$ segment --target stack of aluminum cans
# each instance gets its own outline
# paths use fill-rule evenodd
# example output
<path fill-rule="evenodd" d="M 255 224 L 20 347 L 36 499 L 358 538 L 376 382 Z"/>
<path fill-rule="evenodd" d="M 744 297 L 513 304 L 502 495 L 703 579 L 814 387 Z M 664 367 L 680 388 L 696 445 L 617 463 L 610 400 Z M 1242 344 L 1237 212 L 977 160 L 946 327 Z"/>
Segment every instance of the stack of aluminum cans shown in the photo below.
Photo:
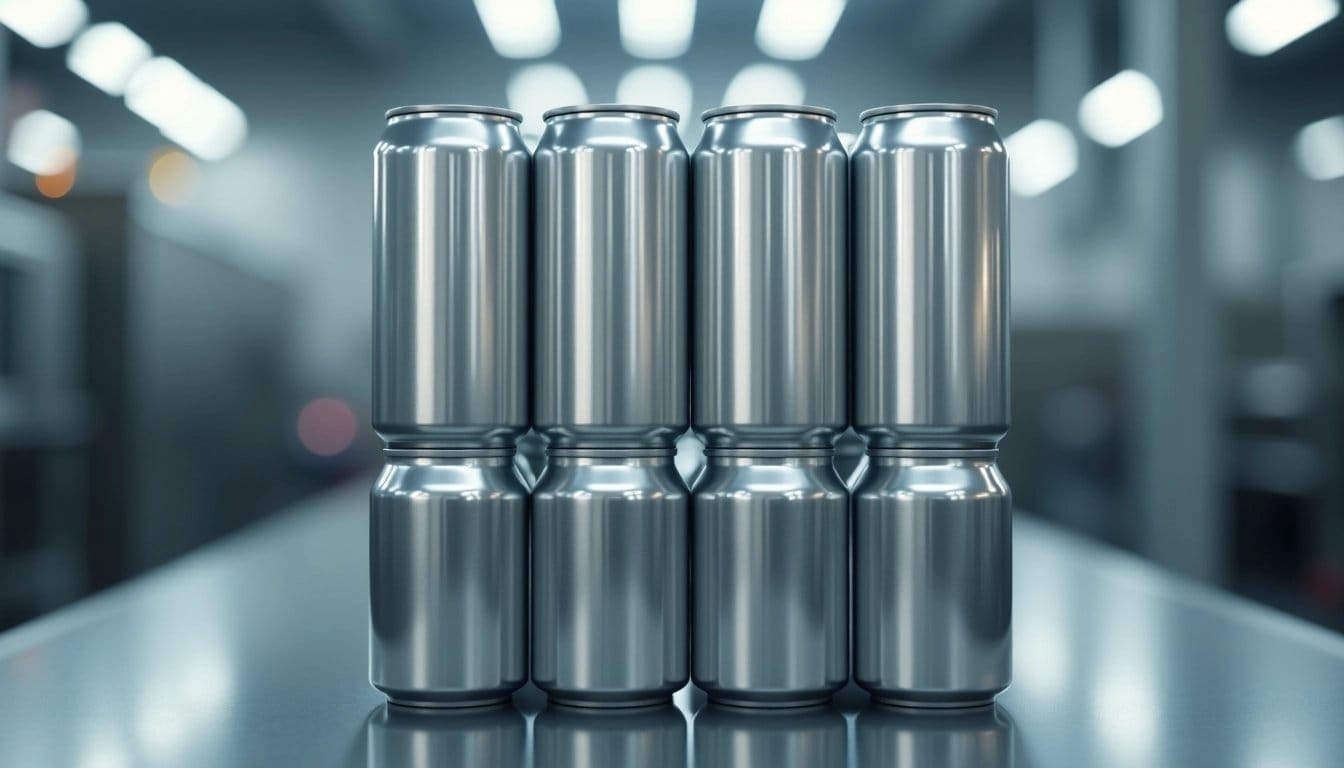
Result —
<path fill-rule="evenodd" d="M 387 444 L 387 464 L 373 490 L 371 512 L 371 680 L 397 704 L 456 706 L 501 700 L 530 678 L 557 703 L 595 707 L 657 705 L 690 680 L 728 706 L 795 707 L 829 700 L 852 677 L 883 703 L 963 707 L 987 702 L 1009 683 L 1010 500 L 993 456 L 1007 425 L 1007 166 L 991 109 L 939 104 L 870 109 L 851 159 L 840 142 L 830 110 L 788 105 L 725 107 L 704 113 L 704 137 L 692 156 L 679 141 L 676 113 L 645 105 L 587 105 L 551 110 L 533 158 L 521 144 L 517 114 L 486 107 L 438 106 L 394 109 L 375 155 L 375 426 Z M 851 493 L 833 467 L 835 440 L 851 423 L 869 442 L 868 468 Z M 705 443 L 707 464 L 689 491 L 674 463 L 677 441 L 691 424 Z M 547 441 L 546 467 L 534 482 L 513 467 L 515 442 L 530 426 Z"/>

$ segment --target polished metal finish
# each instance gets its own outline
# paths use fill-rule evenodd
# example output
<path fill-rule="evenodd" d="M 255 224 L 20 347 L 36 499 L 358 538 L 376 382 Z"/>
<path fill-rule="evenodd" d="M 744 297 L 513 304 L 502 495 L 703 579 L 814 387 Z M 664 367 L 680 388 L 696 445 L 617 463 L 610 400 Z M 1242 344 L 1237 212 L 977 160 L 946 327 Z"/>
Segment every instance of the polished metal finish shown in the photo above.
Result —
<path fill-rule="evenodd" d="M 914 709 L 872 704 L 858 713 L 855 719 L 855 768 L 928 768 L 932 766 L 955 766 L 959 768 L 1012 768 L 1014 764 L 1014 724 L 1002 707 L 988 706 L 967 710 Z"/>
<path fill-rule="evenodd" d="M 693 566 L 692 680 L 714 699 L 749 706 L 794 706 L 825 701 L 846 683 L 849 671 L 848 598 L 848 494 L 832 465 L 832 452 L 828 449 L 783 451 L 710 449 L 707 466 L 692 493 Z"/>
<path fill-rule="evenodd" d="M 529 155 L 519 134 L 517 114 L 492 108 L 441 105 L 393 109 L 374 153 L 373 425 L 389 446 L 453 447 L 510 446 L 528 427 L 528 257 Z"/>
<path fill-rule="evenodd" d="M 678 135 L 675 114 L 663 109 L 616 105 L 592 105 L 551 111 L 535 154 L 535 367 L 534 426 L 556 446 L 607 447 L 669 447 L 688 426 L 688 155 Z"/>
<path fill-rule="evenodd" d="M 708 111 L 702 139 L 693 156 L 695 238 L 692 321 L 697 338 L 693 355 L 692 420 L 710 447 L 829 446 L 848 423 L 848 357 L 847 154 L 835 132 L 833 115 L 810 109 L 770 105 Z"/>
<path fill-rule="evenodd" d="M 911 105 L 869 110 L 851 157 L 854 318 L 854 427 L 876 447 L 993 447 L 1009 427 L 1008 360 L 1009 356 L 1008 159 L 988 108 L 953 105 Z"/>
<path fill-rule="evenodd" d="M 551 705 L 538 714 L 534 722 L 535 768 L 687 768 L 687 723 L 682 711 L 669 703 L 659 706 L 611 710 Z"/>
<path fill-rule="evenodd" d="M 790 709 L 766 710 L 724 706 L 711 703 L 697 713 L 694 722 L 694 742 L 695 768 L 840 768 L 846 765 L 847 733 L 845 718 L 837 708 L 827 705 Z"/>
<path fill-rule="evenodd" d="M 503 700 L 527 680 L 527 492 L 516 471 L 511 450 L 477 452 L 391 450 L 371 493 L 369 538 L 370 650 L 370 681 L 393 701 L 417 706 L 459 706 Z"/>
<path fill-rule="evenodd" d="M 1010 682 L 1012 589 L 1011 494 L 994 461 L 994 450 L 967 453 L 895 450 L 870 452 L 868 470 L 853 493 L 853 567 L 854 679 L 881 701 L 927 707 L 983 705 L 991 701 Z"/>
<path fill-rule="evenodd" d="M 556 702 L 601 706 L 634 706 L 666 701 L 688 679 L 687 638 L 689 494 L 668 450 L 622 452 L 551 449 L 549 463 L 533 492 L 532 562 L 532 678 Z"/>
<path fill-rule="evenodd" d="M 367 768 L 442 768 L 446 766 L 488 766 L 492 768 L 525 768 L 527 719 L 513 704 L 505 703 L 497 706 L 439 711 L 385 704 L 370 715 L 367 727 Z"/>

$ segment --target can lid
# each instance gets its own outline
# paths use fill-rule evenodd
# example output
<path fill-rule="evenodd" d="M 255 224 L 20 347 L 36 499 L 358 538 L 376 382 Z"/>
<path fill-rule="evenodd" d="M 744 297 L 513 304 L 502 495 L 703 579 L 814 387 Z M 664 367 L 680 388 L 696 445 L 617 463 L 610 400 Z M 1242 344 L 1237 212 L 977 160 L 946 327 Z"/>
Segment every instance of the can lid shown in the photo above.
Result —
<path fill-rule="evenodd" d="M 997 120 L 998 113 L 996 109 L 979 105 L 959 103 L 936 103 L 920 103 L 882 106 L 863 111 L 860 115 L 860 121 L 864 122 L 880 116 L 905 113 L 934 112 L 961 112 L 986 115 Z"/>
<path fill-rule="evenodd" d="M 385 113 L 385 118 L 389 119 L 396 116 L 423 113 L 453 113 L 486 115 L 502 117 L 521 123 L 524 117 L 518 112 L 498 107 L 460 104 L 422 104 L 397 107 L 389 110 Z"/>
<path fill-rule="evenodd" d="M 733 105 L 717 107 L 703 112 L 701 116 L 702 121 L 706 122 L 721 117 L 740 114 L 767 113 L 778 113 L 812 115 L 826 118 L 833 122 L 838 118 L 836 112 L 827 108 L 805 105 L 775 104 L 748 104 L 746 105 Z"/>
<path fill-rule="evenodd" d="M 599 104 L 584 104 L 559 107 L 548 110 L 543 114 L 543 120 L 548 121 L 555 117 L 584 113 L 629 113 L 655 116 L 669 119 L 675 122 L 680 122 L 680 115 L 676 111 L 662 107 L 646 105 L 611 103 L 601 103 Z"/>

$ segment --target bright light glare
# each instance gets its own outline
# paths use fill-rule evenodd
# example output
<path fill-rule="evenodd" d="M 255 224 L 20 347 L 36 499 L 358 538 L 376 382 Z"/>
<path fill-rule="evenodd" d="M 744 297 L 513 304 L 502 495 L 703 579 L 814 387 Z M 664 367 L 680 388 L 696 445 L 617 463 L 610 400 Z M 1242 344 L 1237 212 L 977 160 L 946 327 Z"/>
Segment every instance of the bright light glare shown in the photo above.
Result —
<path fill-rule="evenodd" d="M 586 90 L 580 78 L 570 69 L 562 65 L 549 63 L 529 66 L 519 71 L 510 78 L 506 89 L 510 108 L 524 115 L 525 125 L 534 124 L 546 110 L 560 106 L 583 104 L 588 102 Z"/>
<path fill-rule="evenodd" d="M 696 8 L 696 0 L 620 0 L 618 9 L 621 44 L 629 54 L 636 57 L 654 59 L 675 58 L 685 53 L 691 44 Z"/>
<path fill-rule="evenodd" d="M 846 0 L 764 0 L 755 35 L 756 43 L 762 51 L 773 58 L 789 60 L 806 60 L 816 57 L 825 47 L 846 6 Z"/>
<path fill-rule="evenodd" d="M 46 110 L 39 109 L 27 113 L 17 119 L 11 127 L 6 155 L 12 163 L 36 175 L 43 176 L 55 175 L 67 170 L 76 160 L 81 148 L 80 134 L 75 125 L 65 118 Z"/>
<path fill-rule="evenodd" d="M 83 0 L 0 0 L 0 22 L 36 47 L 48 48 L 63 44 L 72 39 L 87 22 L 88 12 Z"/>
<path fill-rule="evenodd" d="M 620 80 L 617 90 L 617 101 L 622 103 L 658 105 L 674 110 L 685 119 L 691 113 L 693 92 L 690 81 L 677 69 L 665 66 L 647 65 L 631 69 Z"/>
<path fill-rule="evenodd" d="M 1295 146 L 1297 161 L 1302 172 L 1310 178 L 1323 181 L 1344 177 L 1344 115 L 1339 115 L 1311 123 L 1303 128 L 1296 137 Z"/>
<path fill-rule="evenodd" d="M 1163 119 L 1162 97 L 1157 85 L 1147 76 L 1135 70 L 1125 70 L 1096 86 L 1083 97 L 1079 107 L 1078 118 L 1083 131 L 1094 140 L 1109 147 L 1123 146 L 1157 126 Z"/>
<path fill-rule="evenodd" d="M 1225 28 L 1230 43 L 1240 51 L 1257 56 L 1268 56 L 1335 18 L 1339 12 L 1338 0 L 1241 0 L 1229 10 L 1225 18 Z"/>
<path fill-rule="evenodd" d="M 107 93 L 114 95 L 122 94 L 135 71 L 152 56 L 150 45 L 122 24 L 114 22 L 104 22 L 88 27 L 70 46 L 66 59 L 67 65 L 72 72 Z"/>
<path fill-rule="evenodd" d="M 762 103 L 801 104 L 805 94 L 804 84 L 793 71 L 785 67 L 771 64 L 754 64 L 746 67 L 737 73 L 729 83 L 724 96 L 724 105 L 758 104 Z"/>
<path fill-rule="evenodd" d="M 1010 181 L 1013 193 L 1025 197 L 1033 197 L 1041 194 L 1057 185 L 1074 174 L 1078 165 L 1078 146 L 1072 133 L 1064 124 L 1039 118 L 1020 129 L 1005 139 L 1005 144 L 1011 165 Z"/>
<path fill-rule="evenodd" d="M 499 55 L 508 58 L 539 58 L 547 55 L 555 50 L 560 40 L 560 25 L 554 0 L 474 0 L 477 10 L 491 44 Z"/>
<path fill-rule="evenodd" d="M 239 107 L 170 58 L 156 57 L 148 61 L 136 70 L 126 87 L 125 102 L 129 109 L 159 129 L 165 137 L 205 160 L 219 160 L 230 154 L 242 144 L 247 134 L 247 119 Z"/>
<path fill-rule="evenodd" d="M 853 147 L 858 137 L 855 133 L 840 131 L 837 135 L 847 152 L 853 152 Z"/>

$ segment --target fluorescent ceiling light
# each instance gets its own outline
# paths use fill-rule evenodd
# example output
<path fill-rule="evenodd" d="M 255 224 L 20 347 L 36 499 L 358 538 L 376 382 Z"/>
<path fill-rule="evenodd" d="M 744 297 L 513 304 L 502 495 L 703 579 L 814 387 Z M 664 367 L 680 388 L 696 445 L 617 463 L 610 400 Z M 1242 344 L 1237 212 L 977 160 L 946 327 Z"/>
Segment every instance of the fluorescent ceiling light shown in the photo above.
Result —
<path fill-rule="evenodd" d="M 1035 197 L 1054 187 L 1074 174 L 1078 166 L 1078 145 L 1072 133 L 1063 123 L 1038 118 L 1005 139 L 1005 144 L 1011 165 L 1010 180 L 1012 191 L 1021 197 Z"/>
<path fill-rule="evenodd" d="M 1163 120 L 1163 108 L 1161 94 L 1156 84 L 1147 76 L 1135 70 L 1125 70 L 1096 86 L 1084 96 L 1080 103 L 1078 117 L 1083 131 L 1094 140 L 1109 147 L 1123 146 L 1158 125 Z"/>
<path fill-rule="evenodd" d="M 157 57 L 149 60 L 135 71 L 125 89 L 125 103 L 130 110 L 157 127 L 166 138 L 205 160 L 218 160 L 230 154 L 242 144 L 247 134 L 247 118 L 238 106 L 195 76 L 174 60 L 166 57 Z"/>
<path fill-rule="evenodd" d="M 1225 20 L 1225 28 L 1230 43 L 1239 50 L 1248 54 L 1262 56 L 1271 54 L 1335 18 L 1339 12 L 1338 0 L 1242 0 L 1228 10 Z"/>
<path fill-rule="evenodd" d="M 491 44 L 498 54 L 506 58 L 539 58 L 547 55 L 555 50 L 560 40 L 560 25 L 554 0 L 474 0 L 477 10 Z"/>
<path fill-rule="evenodd" d="M 806 60 L 816 57 L 825 47 L 845 8 L 846 0 L 764 0 L 755 35 L 756 43 L 762 51 L 774 58 L 790 60 Z"/>
<path fill-rule="evenodd" d="M 695 0 L 620 0 L 618 10 L 621 44 L 630 55 L 641 58 L 659 59 L 679 57 L 688 50 L 692 38 L 696 6 Z"/>
<path fill-rule="evenodd" d="M 88 11 L 82 0 L 0 0 L 0 22 L 35 46 L 45 48 L 52 47 L 66 43 L 75 36 L 88 20 Z"/>
<path fill-rule="evenodd" d="M 7 156 L 11 162 L 35 175 L 43 176 L 58 174 L 70 168 L 77 158 L 81 148 L 80 134 L 75 125 L 65 118 L 46 110 L 39 109 L 24 114 L 13 123 L 8 139 Z"/>
<path fill-rule="evenodd" d="M 655 105 L 666 107 L 676 111 L 685 121 L 691 114 L 693 92 L 691 84 L 684 74 L 672 67 L 652 65 L 633 68 L 623 76 L 617 87 L 617 101 L 621 103 Z"/>
<path fill-rule="evenodd" d="M 555 107 L 589 103 L 587 93 L 582 81 L 573 71 L 563 65 L 548 63 L 528 66 L 514 74 L 508 82 L 506 91 L 510 108 L 524 115 L 525 132 L 531 131 L 545 111 Z"/>
<path fill-rule="evenodd" d="M 1314 122 L 1302 128 L 1295 140 L 1295 148 L 1298 164 L 1303 173 L 1309 177 L 1318 180 L 1328 180 L 1344 177 L 1344 114 Z"/>
<path fill-rule="evenodd" d="M 70 46 L 66 59 L 67 65 L 71 71 L 100 89 L 112 95 L 121 95 L 134 72 L 152 56 L 150 45 L 122 24 L 114 22 L 104 22 L 88 27 Z"/>
<path fill-rule="evenodd" d="M 804 84 L 793 71 L 785 67 L 771 64 L 754 64 L 741 69 L 731 80 L 724 95 L 724 105 L 733 105 L 765 103 L 801 104 L 805 94 Z"/>

